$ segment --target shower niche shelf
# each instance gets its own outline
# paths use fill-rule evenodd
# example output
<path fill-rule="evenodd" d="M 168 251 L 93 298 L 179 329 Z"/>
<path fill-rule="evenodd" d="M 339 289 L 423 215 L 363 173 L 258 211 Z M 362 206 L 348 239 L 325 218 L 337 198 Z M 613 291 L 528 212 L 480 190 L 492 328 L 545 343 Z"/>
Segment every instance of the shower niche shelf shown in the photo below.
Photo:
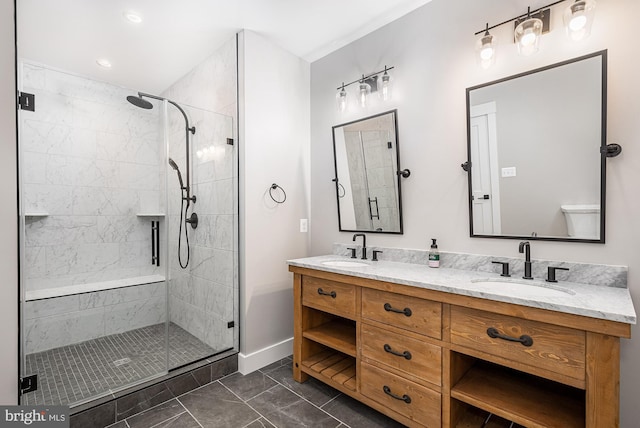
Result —
<path fill-rule="evenodd" d="M 161 217 L 165 217 L 165 214 L 163 213 L 145 212 L 141 212 L 136 214 L 137 217 L 148 218 Z"/>
<path fill-rule="evenodd" d="M 44 211 L 32 211 L 28 212 L 25 212 L 25 217 L 30 218 L 40 218 L 49 216 L 49 213 Z"/>

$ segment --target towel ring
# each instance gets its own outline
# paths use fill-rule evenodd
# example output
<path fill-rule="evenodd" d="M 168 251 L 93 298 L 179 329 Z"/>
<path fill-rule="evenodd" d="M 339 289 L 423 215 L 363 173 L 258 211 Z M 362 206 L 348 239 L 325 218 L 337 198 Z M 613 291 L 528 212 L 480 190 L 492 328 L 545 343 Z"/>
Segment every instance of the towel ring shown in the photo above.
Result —
<path fill-rule="evenodd" d="M 275 183 L 274 183 L 270 186 L 269 190 L 269 194 L 272 200 L 277 203 L 281 204 L 285 202 L 287 197 L 285 192 L 283 188 Z M 282 200 L 277 200 L 273 195 L 272 191 L 279 188 L 281 190 L 284 196 Z"/>

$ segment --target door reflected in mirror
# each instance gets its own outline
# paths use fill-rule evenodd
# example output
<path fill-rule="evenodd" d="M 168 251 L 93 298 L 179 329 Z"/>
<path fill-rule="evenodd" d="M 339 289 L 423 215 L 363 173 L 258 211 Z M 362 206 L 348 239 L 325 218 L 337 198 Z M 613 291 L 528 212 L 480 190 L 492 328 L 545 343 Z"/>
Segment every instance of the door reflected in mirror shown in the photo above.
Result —
<path fill-rule="evenodd" d="M 397 173 L 400 169 L 397 128 L 397 110 L 388 112 L 333 127 L 333 132 L 336 191 L 340 231 L 357 231 L 402 234 L 402 221 L 400 179 Z"/>
<path fill-rule="evenodd" d="M 498 237 L 502 238 L 556 240 L 604 243 L 605 181 L 605 156 L 600 149 L 606 145 L 606 51 L 604 51 L 467 89 L 469 185 L 470 229 L 472 237 Z"/>

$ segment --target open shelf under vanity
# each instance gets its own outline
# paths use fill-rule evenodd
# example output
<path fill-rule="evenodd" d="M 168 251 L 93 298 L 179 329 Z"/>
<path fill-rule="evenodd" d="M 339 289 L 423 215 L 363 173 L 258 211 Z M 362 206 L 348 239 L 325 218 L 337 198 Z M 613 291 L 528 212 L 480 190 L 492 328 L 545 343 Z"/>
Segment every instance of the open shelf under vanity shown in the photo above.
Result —
<path fill-rule="evenodd" d="M 550 427 L 577 428 L 585 426 L 585 391 L 484 361 L 477 360 L 451 388 L 451 397 L 459 402 L 467 404 L 527 427 Z"/>

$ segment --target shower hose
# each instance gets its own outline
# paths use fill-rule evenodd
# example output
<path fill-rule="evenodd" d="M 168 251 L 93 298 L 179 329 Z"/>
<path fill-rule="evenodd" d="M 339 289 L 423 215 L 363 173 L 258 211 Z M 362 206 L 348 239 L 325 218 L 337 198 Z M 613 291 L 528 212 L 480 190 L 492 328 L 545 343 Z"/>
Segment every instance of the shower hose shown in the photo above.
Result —
<path fill-rule="evenodd" d="M 185 199 L 183 196 L 182 198 L 180 213 L 179 240 L 178 245 L 178 257 L 180 266 L 182 269 L 186 269 L 189 263 L 190 257 L 190 250 L 188 233 L 188 229 L 186 226 L 184 227 L 187 250 L 187 260 L 183 265 L 182 258 L 181 248 L 182 238 L 182 231 L 184 220 L 187 216 L 187 212 L 189 205 L 187 203 L 185 208 Z"/>

